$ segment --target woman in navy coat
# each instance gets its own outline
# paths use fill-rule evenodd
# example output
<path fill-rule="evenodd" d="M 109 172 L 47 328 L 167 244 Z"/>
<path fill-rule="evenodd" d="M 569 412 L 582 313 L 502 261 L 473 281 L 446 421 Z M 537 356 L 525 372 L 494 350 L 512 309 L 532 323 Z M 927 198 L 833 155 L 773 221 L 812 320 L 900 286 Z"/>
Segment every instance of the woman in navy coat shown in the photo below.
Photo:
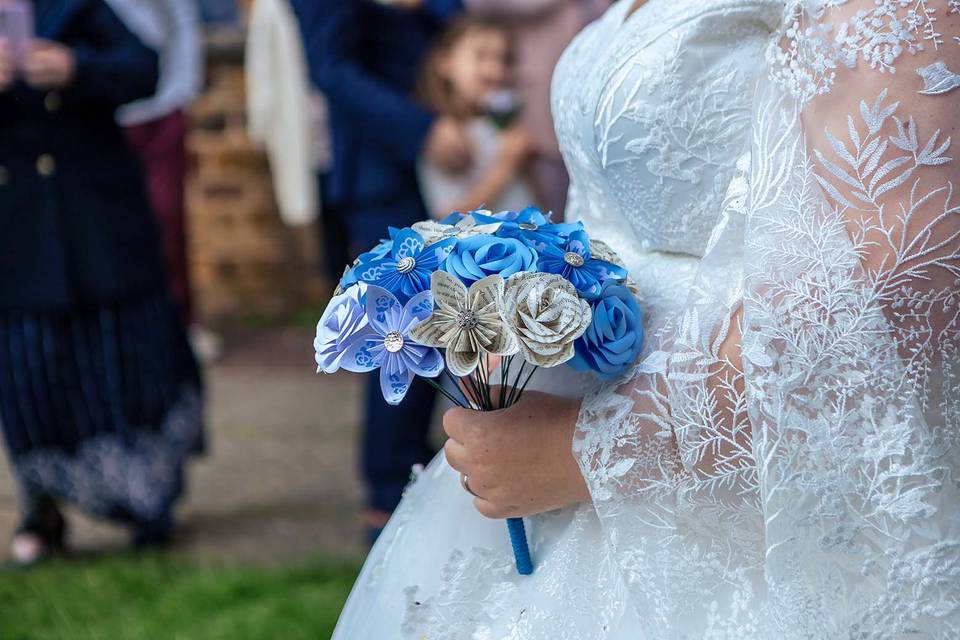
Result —
<path fill-rule="evenodd" d="M 152 221 L 141 172 L 114 120 L 117 106 L 153 94 L 158 76 L 158 57 L 135 38 L 101 0 L 33 0 L 37 36 L 20 56 L 0 33 L 0 424 L 11 456 L 24 515 L 12 547 L 14 561 L 29 563 L 62 546 L 64 523 L 56 503 L 68 500 L 91 514 L 131 522 L 138 544 L 165 542 L 171 533 L 171 506 L 182 490 L 184 458 L 202 447 L 202 396 L 200 377 L 175 310 L 165 292 L 157 232 Z"/>

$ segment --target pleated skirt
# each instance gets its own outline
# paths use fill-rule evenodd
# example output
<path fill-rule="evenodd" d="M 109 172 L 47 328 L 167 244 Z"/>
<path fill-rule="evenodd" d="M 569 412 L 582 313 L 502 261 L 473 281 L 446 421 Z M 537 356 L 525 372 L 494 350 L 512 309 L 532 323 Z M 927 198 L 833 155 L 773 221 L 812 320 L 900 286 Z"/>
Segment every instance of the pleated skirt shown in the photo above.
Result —
<path fill-rule="evenodd" d="M 148 522 L 164 516 L 183 491 L 184 462 L 191 455 L 204 450 L 202 381 L 178 314 L 165 296 L 160 295 L 129 301 L 79 307 L 66 312 L 0 312 L 0 423 L 16 477 L 24 496 L 48 497 L 72 503 L 92 515 L 130 522 Z"/>

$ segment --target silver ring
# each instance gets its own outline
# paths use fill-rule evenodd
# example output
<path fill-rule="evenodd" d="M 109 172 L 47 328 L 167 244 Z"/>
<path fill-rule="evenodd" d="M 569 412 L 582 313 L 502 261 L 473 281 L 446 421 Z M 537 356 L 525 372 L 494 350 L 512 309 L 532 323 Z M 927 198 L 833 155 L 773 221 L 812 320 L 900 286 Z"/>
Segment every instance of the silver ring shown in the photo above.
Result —
<path fill-rule="evenodd" d="M 469 483 L 469 479 L 467 475 L 463 473 L 460 473 L 460 483 L 463 489 L 472 496 L 479 499 L 479 496 L 470 488 Z"/>

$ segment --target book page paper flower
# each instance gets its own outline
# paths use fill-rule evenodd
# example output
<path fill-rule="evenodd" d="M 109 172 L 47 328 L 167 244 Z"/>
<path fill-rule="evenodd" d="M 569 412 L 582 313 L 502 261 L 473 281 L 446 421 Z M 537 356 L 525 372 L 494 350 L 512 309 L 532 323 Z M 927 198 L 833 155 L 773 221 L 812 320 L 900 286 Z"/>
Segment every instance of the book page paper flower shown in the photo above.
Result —
<path fill-rule="evenodd" d="M 478 224 L 476 219 L 471 214 L 463 217 L 453 225 L 445 222 L 429 221 L 421 221 L 413 224 L 411 228 L 421 235 L 427 247 L 436 243 L 450 238 L 463 239 L 479 235 L 491 235 L 497 232 L 501 225 L 499 221 L 483 224 Z"/>
<path fill-rule="evenodd" d="M 501 314 L 505 323 L 516 335 L 519 340 L 521 350 L 527 361 L 538 366 L 551 367 L 567 362 L 575 355 L 574 343 L 590 326 L 592 315 L 589 303 L 579 297 L 575 288 L 570 282 L 558 275 L 526 272 L 514 275 L 506 283 Z"/>
<path fill-rule="evenodd" d="M 482 353 L 504 356 L 516 353 L 519 348 L 515 337 L 504 324 L 500 316 L 500 303 L 503 294 L 504 280 L 497 276 L 491 276 L 474 283 L 469 289 L 457 278 L 444 272 L 434 272 L 430 286 L 434 299 L 434 310 L 429 318 L 412 329 L 410 334 L 412 338 L 421 344 L 445 349 L 447 366 L 451 373 L 459 377 L 470 375 L 477 368 Z"/>

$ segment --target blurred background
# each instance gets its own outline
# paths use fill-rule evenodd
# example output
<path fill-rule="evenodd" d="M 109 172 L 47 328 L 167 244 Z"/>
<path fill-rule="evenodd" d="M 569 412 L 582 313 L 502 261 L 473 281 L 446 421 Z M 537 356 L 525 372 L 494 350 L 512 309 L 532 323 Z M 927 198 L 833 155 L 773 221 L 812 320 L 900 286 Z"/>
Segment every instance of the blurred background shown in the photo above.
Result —
<path fill-rule="evenodd" d="M 363 439 L 365 420 L 393 423 L 366 399 L 366 380 L 347 374 L 318 377 L 312 347 L 315 328 L 337 281 L 340 265 L 384 235 L 388 224 L 405 224 L 433 213 L 502 202 L 502 209 L 528 202 L 562 214 L 567 185 L 549 120 L 549 74 L 569 39 L 609 3 L 601 0 L 182 0 L 192 5 L 178 28 L 169 17 L 150 21 L 161 0 L 110 0 L 111 11 L 140 42 L 129 42 L 159 52 L 163 99 L 135 103 L 116 112 L 128 149 L 142 169 L 143 190 L 157 219 L 157 233 L 166 267 L 165 297 L 175 301 L 180 323 L 203 372 L 205 403 L 191 440 L 171 462 L 175 487 L 156 517 L 92 500 L 65 462 L 55 474 L 33 464 L 38 439 L 76 456 L 85 443 L 35 435 L 48 422 L 71 423 L 72 398 L 55 421 L 46 406 L 60 401 L 42 392 L 57 365 L 47 367 L 39 383 L 34 376 L 30 336 L 56 334 L 62 324 L 75 335 L 89 308 L 49 311 L 18 286 L 46 264 L 32 267 L 0 240 L 0 406 L 4 408 L 7 455 L 0 456 L 0 639 L 328 638 L 365 552 L 399 497 L 412 463 L 425 462 L 436 448 L 438 407 L 430 399 L 416 419 L 432 415 L 433 434 L 418 426 L 415 454 L 395 454 L 410 443 L 380 444 L 378 451 Z M 420 175 L 413 220 L 363 219 L 373 240 L 350 228 L 356 201 L 342 196 L 346 111 L 361 107 L 337 99 L 322 99 L 318 88 L 335 89 L 342 74 L 317 58 L 311 38 L 343 23 L 324 23 L 324 12 L 396 31 L 411 12 L 428 12 L 432 30 L 416 44 L 424 60 L 409 60 L 408 69 L 383 69 L 407 33 L 376 39 L 382 49 L 373 59 L 354 61 L 373 78 L 421 109 L 432 126 L 417 140 L 424 157 L 409 160 L 408 175 Z M 25 207 L 41 207 L 51 180 L 86 174 L 68 163 L 69 150 L 29 157 L 31 197 L 16 195 L 21 173 L 18 154 L 36 140 L 81 135 L 50 124 L 61 108 L 84 127 L 98 118 L 89 103 L 71 112 L 73 93 L 57 85 L 57 47 L 10 71 L 14 102 L 3 103 L 3 46 L 17 60 L 17 38 L 24 38 L 12 0 L 0 0 L 0 220 L 13 220 Z M 36 0 L 36 38 L 69 39 L 71 31 L 53 26 L 52 0 Z M 387 489 L 375 487 L 377 456 L 401 455 Z M 130 294 L 96 294 L 111 299 L 109 316 L 122 327 Z M 89 79 L 88 56 L 77 45 L 71 82 Z M 172 32 L 185 28 L 198 36 L 178 54 Z M 104 453 L 90 463 L 98 475 L 117 462 Z M 120 457 L 126 482 L 150 484 Z M 437 66 L 433 85 L 417 79 L 428 59 Z M 81 361 L 86 348 L 71 342 L 65 357 Z M 487 108 L 469 106 L 469 92 L 483 94 Z M 118 93 L 125 81 L 119 74 L 102 91 Z M 416 116 L 396 136 L 413 139 Z M 112 267 L 138 274 L 141 269 L 118 259 Z M 38 359 L 50 354 L 45 337 L 37 343 Z M 74 252 L 126 251 L 87 245 Z M 117 356 L 121 377 L 136 369 Z M 100 6 L 101 0 L 68 0 L 65 4 Z M 465 12 L 483 17 L 454 26 Z M 460 41 L 472 34 L 475 41 L 457 54 Z M 55 290 L 41 279 L 31 290 Z M 108 406 L 110 390 L 94 395 Z M 113 360 L 103 360 L 108 383 Z"/>

